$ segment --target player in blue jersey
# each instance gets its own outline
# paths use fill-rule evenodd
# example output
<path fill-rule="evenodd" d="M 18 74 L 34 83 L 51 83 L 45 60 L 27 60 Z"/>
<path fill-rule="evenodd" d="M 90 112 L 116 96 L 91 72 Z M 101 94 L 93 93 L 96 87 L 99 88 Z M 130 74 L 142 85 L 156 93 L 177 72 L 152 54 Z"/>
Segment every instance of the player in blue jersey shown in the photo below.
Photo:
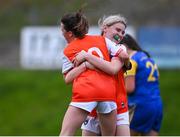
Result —
<path fill-rule="evenodd" d="M 125 78 L 126 85 L 126 89 L 128 94 L 128 102 L 130 106 L 135 105 L 136 106 L 132 120 L 130 125 L 131 133 L 132 136 L 138 135 L 157 136 L 159 132 L 161 125 L 163 114 L 163 110 L 162 101 L 160 96 L 159 81 L 159 74 L 157 66 L 154 61 L 150 56 L 149 53 L 141 49 L 139 45 L 137 43 L 130 35 L 126 34 L 121 42 L 123 44 L 127 47 L 127 50 L 130 56 L 132 65 L 132 69 L 128 71 L 127 72 Z"/>

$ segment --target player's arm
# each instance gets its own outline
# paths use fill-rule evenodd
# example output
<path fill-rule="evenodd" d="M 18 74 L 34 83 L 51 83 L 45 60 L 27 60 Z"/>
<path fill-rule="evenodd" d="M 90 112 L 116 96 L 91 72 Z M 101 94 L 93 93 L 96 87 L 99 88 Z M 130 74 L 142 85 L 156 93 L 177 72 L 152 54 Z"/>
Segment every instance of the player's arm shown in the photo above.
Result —
<path fill-rule="evenodd" d="M 114 56 L 116 56 L 111 59 L 111 62 L 105 60 L 91 54 L 84 51 L 82 51 L 75 57 L 74 62 L 75 66 L 79 64 L 80 62 L 87 61 L 93 65 L 97 68 L 106 73 L 110 75 L 114 75 L 118 73 L 119 70 L 123 67 L 124 63 L 123 64 L 123 59 L 120 59 L 119 56 L 121 53 L 124 53 L 122 48 L 118 50 L 116 48 L 116 53 L 114 49 L 114 51 L 110 51 L 111 55 Z M 114 48 L 110 49 L 111 50 Z"/>
<path fill-rule="evenodd" d="M 135 89 L 135 76 L 126 76 L 125 79 L 125 85 L 127 93 L 129 94 L 133 93 L 133 92 Z"/>
<path fill-rule="evenodd" d="M 117 74 L 120 69 L 121 69 L 124 64 L 125 59 L 126 60 L 129 60 L 129 55 L 127 53 L 125 46 L 118 46 L 113 42 L 108 39 L 105 39 L 108 50 L 111 55 L 111 56 L 115 56 L 111 59 L 111 62 L 107 61 L 104 60 L 91 54 L 84 51 L 82 51 L 78 54 L 74 60 L 74 62 L 75 66 L 86 60 L 92 64 L 97 68 L 111 75 L 113 75 Z"/>
<path fill-rule="evenodd" d="M 94 66 L 102 71 L 103 71 L 108 74 L 113 75 L 117 74 L 120 69 L 122 68 L 123 64 L 122 60 L 121 60 L 117 57 L 113 57 L 111 60 L 111 62 L 104 60 L 98 57 L 84 51 L 81 51 L 76 57 L 74 61 L 74 62 L 78 61 L 77 62 L 80 60 L 83 61 L 87 61 L 91 64 L 94 65 Z"/>
<path fill-rule="evenodd" d="M 66 84 L 71 84 L 74 80 L 76 78 L 83 72 L 87 70 L 85 69 L 89 69 L 99 71 L 97 70 L 96 69 L 93 65 L 86 61 L 84 62 L 78 66 L 72 69 L 65 74 L 64 75 L 64 79 Z"/>
<path fill-rule="evenodd" d="M 117 74 L 122 67 L 123 66 L 123 62 L 116 57 L 113 57 L 111 60 L 111 62 L 107 61 L 93 55 L 89 54 L 87 54 L 87 57 L 86 55 L 85 59 L 92 64 L 97 68 L 101 70 L 110 75 L 114 75 Z"/>
<path fill-rule="evenodd" d="M 79 65 L 79 66 L 72 69 L 65 74 L 64 75 L 64 79 L 66 84 L 71 84 L 74 80 L 74 79 L 80 75 L 80 74 L 86 70 L 86 63 L 85 62 Z"/>
<path fill-rule="evenodd" d="M 111 75 L 113 75 L 117 74 L 120 69 L 121 69 L 124 64 L 124 60 L 125 60 L 129 59 L 129 55 L 127 53 L 125 46 L 118 46 L 113 42 L 110 40 L 106 38 L 105 39 L 106 45 L 110 55 L 110 56 L 114 57 L 111 60 L 111 62 L 100 59 L 100 58 L 90 54 L 84 51 L 82 51 L 76 56 L 75 61 L 75 65 L 77 65 L 81 62 L 85 61 L 86 60 L 92 64 L 97 68 Z"/>
<path fill-rule="evenodd" d="M 67 58 L 63 53 L 62 62 L 62 74 L 64 75 L 64 79 L 66 84 L 72 83 L 74 79 L 78 76 L 84 71 L 85 71 L 85 65 L 84 63 L 82 64 L 78 67 L 74 67 L 73 63 L 68 59 L 70 58 Z"/>

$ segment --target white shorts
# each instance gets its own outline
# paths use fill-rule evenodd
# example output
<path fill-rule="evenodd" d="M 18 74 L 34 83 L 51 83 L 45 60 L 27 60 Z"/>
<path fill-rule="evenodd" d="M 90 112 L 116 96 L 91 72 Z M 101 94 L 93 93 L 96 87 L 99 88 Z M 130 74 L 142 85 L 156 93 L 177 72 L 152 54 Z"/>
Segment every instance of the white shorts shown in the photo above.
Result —
<path fill-rule="evenodd" d="M 101 134 L 99 122 L 99 119 L 97 117 L 87 116 L 86 120 L 84 122 L 81 126 L 81 129 L 84 130 L 90 131 L 99 135 Z"/>
<path fill-rule="evenodd" d="M 75 107 L 80 108 L 89 112 L 92 112 L 93 109 L 96 109 L 97 113 L 109 113 L 117 108 L 117 106 L 115 102 L 111 101 L 98 102 L 94 101 L 92 102 L 71 102 L 70 105 Z"/>
<path fill-rule="evenodd" d="M 83 124 L 82 123 L 81 129 L 84 130 L 90 131 L 99 135 L 100 135 L 101 131 L 100 130 L 99 119 L 96 117 L 88 116 Z M 128 112 L 124 112 L 126 113 L 118 114 L 117 117 L 117 126 L 124 125 L 129 125 L 129 116 Z"/>
<path fill-rule="evenodd" d="M 120 125 L 129 125 L 129 113 L 127 112 L 123 112 L 125 113 L 117 114 L 117 126 Z"/>

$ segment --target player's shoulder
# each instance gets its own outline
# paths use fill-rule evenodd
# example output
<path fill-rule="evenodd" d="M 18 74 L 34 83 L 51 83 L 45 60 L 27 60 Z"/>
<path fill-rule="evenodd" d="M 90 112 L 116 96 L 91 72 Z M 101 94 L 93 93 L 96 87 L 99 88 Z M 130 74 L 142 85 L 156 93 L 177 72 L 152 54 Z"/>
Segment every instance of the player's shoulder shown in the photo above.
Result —
<path fill-rule="evenodd" d="M 136 51 L 131 57 L 132 59 L 137 61 L 140 60 L 147 59 L 148 58 L 146 54 L 144 52 L 140 51 Z"/>
<path fill-rule="evenodd" d="M 91 43 L 105 43 L 104 37 L 99 35 L 86 35 L 84 39 L 82 40 L 86 43 L 88 42 Z"/>
<path fill-rule="evenodd" d="M 87 35 L 86 34 L 85 39 L 104 39 L 104 37 L 100 35 Z"/>
<path fill-rule="evenodd" d="M 64 47 L 64 52 L 67 52 L 78 49 L 79 48 L 79 44 L 77 44 L 81 42 L 79 40 L 75 40 L 67 44 L 65 48 Z"/>
<path fill-rule="evenodd" d="M 69 48 L 70 50 L 69 43 L 64 49 L 63 51 L 64 55 L 68 54 L 69 52 Z"/>

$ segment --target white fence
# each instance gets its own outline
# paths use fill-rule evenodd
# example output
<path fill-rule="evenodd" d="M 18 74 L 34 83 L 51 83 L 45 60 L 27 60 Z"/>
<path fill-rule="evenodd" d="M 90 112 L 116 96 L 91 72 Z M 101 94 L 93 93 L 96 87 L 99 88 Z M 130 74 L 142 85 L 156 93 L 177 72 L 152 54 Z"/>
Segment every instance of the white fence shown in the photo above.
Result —
<path fill-rule="evenodd" d="M 57 27 L 26 27 L 22 29 L 21 34 L 21 49 L 20 53 L 21 65 L 23 68 L 30 69 L 61 69 L 62 64 L 61 59 L 63 50 L 66 44 L 66 42 L 59 28 Z M 91 28 L 90 26 L 89 34 L 95 35 L 93 34 L 99 35 L 100 31 L 98 27 L 96 26 L 92 26 Z M 126 31 L 135 36 L 135 31 L 132 27 L 128 27 Z"/>

